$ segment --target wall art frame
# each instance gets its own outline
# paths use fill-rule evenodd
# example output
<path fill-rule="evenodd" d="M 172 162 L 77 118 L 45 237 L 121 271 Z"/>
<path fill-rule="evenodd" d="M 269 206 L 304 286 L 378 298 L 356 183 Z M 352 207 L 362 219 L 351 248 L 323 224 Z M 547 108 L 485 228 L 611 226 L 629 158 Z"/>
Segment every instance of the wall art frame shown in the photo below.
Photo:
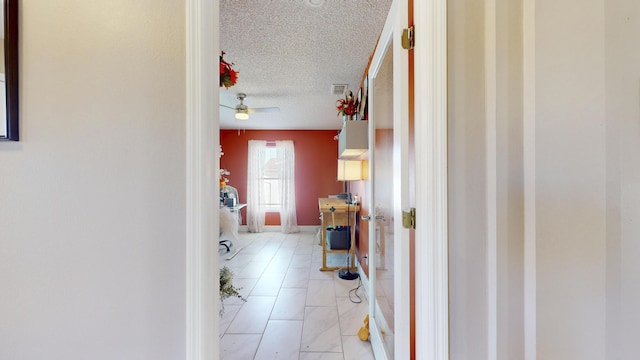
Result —
<path fill-rule="evenodd" d="M 18 51 L 18 40 L 19 36 L 18 31 L 18 18 L 19 0 L 2 0 L 3 29 L 4 57 L 4 81 L 0 84 L 5 86 L 0 88 L 0 93 L 4 93 L 4 103 L 4 109 L 0 110 L 0 140 L 7 141 L 19 141 L 20 137 L 19 126 L 19 91 L 18 80 L 19 74 Z"/>

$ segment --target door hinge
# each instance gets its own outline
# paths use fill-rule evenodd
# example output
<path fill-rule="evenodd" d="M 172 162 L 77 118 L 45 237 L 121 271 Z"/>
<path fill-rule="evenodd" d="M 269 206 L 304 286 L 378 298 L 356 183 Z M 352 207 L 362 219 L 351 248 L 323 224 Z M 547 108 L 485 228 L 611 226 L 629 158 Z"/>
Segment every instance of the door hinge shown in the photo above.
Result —
<path fill-rule="evenodd" d="M 411 229 L 416 229 L 416 209 L 412 208 L 408 211 L 402 211 L 402 223 L 404 228 Z"/>
<path fill-rule="evenodd" d="M 415 43 L 415 28 L 416 27 L 412 26 L 411 27 L 403 29 L 402 37 L 402 41 L 401 42 L 404 49 L 410 50 L 414 49 Z"/>

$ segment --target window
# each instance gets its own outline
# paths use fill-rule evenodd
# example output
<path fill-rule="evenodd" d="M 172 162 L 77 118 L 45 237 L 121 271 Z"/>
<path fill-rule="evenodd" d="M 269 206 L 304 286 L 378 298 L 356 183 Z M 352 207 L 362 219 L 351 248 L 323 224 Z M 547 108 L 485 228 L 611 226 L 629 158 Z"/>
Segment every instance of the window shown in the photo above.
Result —
<path fill-rule="evenodd" d="M 267 211 L 279 211 L 282 204 L 282 197 L 283 165 L 284 161 L 283 158 L 284 152 L 282 148 L 267 145 L 267 146 L 258 150 L 264 153 L 259 158 L 264 160 L 258 175 L 259 177 L 258 183 L 261 188 L 259 199 L 259 205 Z"/>
<path fill-rule="evenodd" d="M 262 140 L 250 140 L 248 144 L 247 201 L 247 224 L 250 232 L 260 232 L 265 230 L 265 212 L 280 212 L 282 233 L 298 232 L 295 196 L 295 158 L 293 140 L 277 141 L 268 143 Z"/>

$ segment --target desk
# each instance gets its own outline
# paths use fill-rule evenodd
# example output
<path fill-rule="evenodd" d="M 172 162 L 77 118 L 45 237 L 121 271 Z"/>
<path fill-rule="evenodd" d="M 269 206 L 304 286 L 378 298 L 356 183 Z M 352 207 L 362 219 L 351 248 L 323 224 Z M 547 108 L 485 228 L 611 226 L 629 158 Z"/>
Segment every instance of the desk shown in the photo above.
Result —
<path fill-rule="evenodd" d="M 234 211 L 238 211 L 243 208 L 247 206 L 247 204 L 245 203 L 239 203 L 241 204 L 237 204 L 234 206 L 227 206 L 232 212 Z"/>
<path fill-rule="evenodd" d="M 355 270 L 355 226 L 357 217 L 357 213 L 360 209 L 358 205 L 347 205 L 345 199 L 325 198 L 319 198 L 318 201 L 321 223 L 322 262 L 321 271 L 336 270 L 347 266 L 337 266 L 327 267 L 327 254 L 336 253 L 348 253 L 350 257 L 350 270 Z M 328 247 L 326 235 L 326 227 L 333 226 L 350 226 L 350 250 L 332 250 Z M 335 209 L 332 215 L 331 208 Z"/>

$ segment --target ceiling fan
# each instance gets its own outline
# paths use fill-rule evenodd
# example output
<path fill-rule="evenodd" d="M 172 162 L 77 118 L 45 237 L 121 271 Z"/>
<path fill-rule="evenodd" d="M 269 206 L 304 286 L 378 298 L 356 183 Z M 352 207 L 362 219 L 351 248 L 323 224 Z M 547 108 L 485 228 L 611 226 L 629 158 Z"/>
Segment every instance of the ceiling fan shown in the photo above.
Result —
<path fill-rule="evenodd" d="M 234 107 L 228 106 L 220 103 L 220 106 L 235 110 L 235 118 L 239 120 L 249 120 L 249 114 L 255 113 L 266 112 L 276 112 L 280 111 L 280 107 L 274 107 L 252 108 L 249 107 L 243 103 L 246 98 L 247 97 L 245 93 L 237 93 L 237 99 L 241 102 Z"/>

